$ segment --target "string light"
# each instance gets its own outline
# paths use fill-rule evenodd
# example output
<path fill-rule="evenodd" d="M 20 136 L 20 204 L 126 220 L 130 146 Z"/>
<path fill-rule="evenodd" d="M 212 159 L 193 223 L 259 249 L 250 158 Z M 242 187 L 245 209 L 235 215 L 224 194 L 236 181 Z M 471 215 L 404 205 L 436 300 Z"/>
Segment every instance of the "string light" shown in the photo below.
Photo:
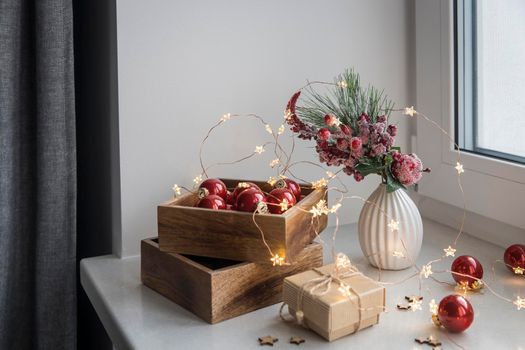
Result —
<path fill-rule="evenodd" d="M 429 303 L 429 309 L 432 314 L 437 314 L 438 310 L 438 306 L 435 301 L 435 299 L 432 299 Z"/>
<path fill-rule="evenodd" d="M 429 276 L 433 274 L 432 270 L 431 265 L 429 262 L 428 264 L 424 265 L 421 269 L 420 275 L 424 277 L 425 278 L 429 278 Z"/>
<path fill-rule="evenodd" d="M 280 203 L 280 208 L 282 212 L 283 210 L 283 212 L 287 210 L 288 210 L 289 206 L 289 204 L 287 200 L 288 199 L 283 199 Z"/>
<path fill-rule="evenodd" d="M 512 303 L 517 306 L 517 310 L 522 310 L 520 309 L 525 308 L 525 298 L 521 298 L 520 296 L 517 296 L 515 301 Z"/>
<path fill-rule="evenodd" d="M 196 176 L 193 180 L 193 182 L 195 186 L 200 184 L 203 181 L 202 174 L 200 174 Z"/>
<path fill-rule="evenodd" d="M 273 132 L 272 128 L 270 128 L 272 127 L 268 124 L 265 125 L 265 130 L 270 134 L 274 133 Z"/>
<path fill-rule="evenodd" d="M 338 290 L 341 294 L 347 297 L 351 297 L 352 295 L 351 291 L 351 287 L 350 286 L 345 284 L 346 283 L 340 283 Z"/>
<path fill-rule="evenodd" d="M 269 166 L 273 168 L 279 164 L 280 164 L 280 160 L 277 158 L 272 160 L 271 160 L 269 164 Z"/>
<path fill-rule="evenodd" d="M 334 178 L 336 176 L 333 172 L 329 171 L 326 171 L 326 174 L 330 180 L 331 179 Z"/>
<path fill-rule="evenodd" d="M 292 116 L 293 114 L 290 109 L 286 109 L 284 114 L 284 118 L 285 120 L 289 120 Z"/>
<path fill-rule="evenodd" d="M 405 107 L 404 110 L 403 114 L 408 116 L 413 117 L 416 113 L 417 115 L 417 111 L 413 108 L 415 107 L 411 106 L 409 107 Z"/>
<path fill-rule="evenodd" d="M 272 186 L 276 185 L 275 184 L 278 180 L 278 179 L 272 176 L 270 176 L 267 182 L 269 184 Z"/>
<path fill-rule="evenodd" d="M 312 188 L 316 189 L 316 190 L 325 188 L 328 184 L 328 182 L 325 178 L 321 178 L 320 180 L 312 182 L 312 184 L 311 182 Z"/>
<path fill-rule="evenodd" d="M 414 312 L 420 310 L 422 310 L 422 300 L 418 298 L 414 298 L 409 302 L 410 310 Z"/>
<path fill-rule="evenodd" d="M 351 264 L 351 262 L 347 255 L 346 255 L 343 253 L 338 253 L 336 257 L 336 267 L 339 269 L 346 269 L 350 268 Z"/>
<path fill-rule="evenodd" d="M 459 175 L 463 173 L 464 173 L 463 165 L 461 163 L 457 162 L 455 168 L 458 174 Z"/>
<path fill-rule="evenodd" d="M 181 187 L 176 184 L 174 184 L 172 188 L 173 192 L 174 192 L 175 196 L 180 196 L 181 194 Z"/>
<path fill-rule="evenodd" d="M 220 122 L 226 122 L 226 121 L 231 119 L 231 114 L 229 113 L 224 114 L 220 119 Z"/>
<path fill-rule="evenodd" d="M 347 88 L 348 86 L 347 82 L 345 81 L 338 81 L 337 84 L 338 87 L 343 88 Z"/>
<path fill-rule="evenodd" d="M 517 275 L 524 275 L 525 271 L 525 269 L 521 267 L 518 266 L 513 268 L 513 272 Z"/>
<path fill-rule="evenodd" d="M 263 154 L 261 153 L 265 152 L 264 146 L 256 146 L 254 152 L 258 154 Z"/>
<path fill-rule="evenodd" d="M 272 262 L 273 266 L 283 266 L 284 264 L 284 257 L 282 257 L 278 254 L 276 254 L 269 260 Z"/>
<path fill-rule="evenodd" d="M 446 258 L 447 257 L 449 256 L 454 257 L 455 255 L 456 249 L 452 248 L 449 244 L 448 248 L 443 249 L 445 253 Z"/>
<path fill-rule="evenodd" d="M 392 232 L 398 231 L 399 229 L 399 221 L 397 221 L 393 219 L 391 219 L 387 226 L 389 227 Z"/>
<path fill-rule="evenodd" d="M 283 134 L 285 130 L 285 127 L 282 123 L 281 125 L 278 129 L 278 135 L 279 135 Z"/>

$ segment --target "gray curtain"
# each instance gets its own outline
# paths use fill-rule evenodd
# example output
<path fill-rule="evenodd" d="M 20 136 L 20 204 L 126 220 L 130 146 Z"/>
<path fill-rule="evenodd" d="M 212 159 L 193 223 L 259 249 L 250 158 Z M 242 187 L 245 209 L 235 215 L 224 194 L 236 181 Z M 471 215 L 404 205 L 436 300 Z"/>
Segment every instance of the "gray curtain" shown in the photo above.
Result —
<path fill-rule="evenodd" d="M 0 0 L 0 349 L 72 349 L 76 347 L 76 172 L 72 3 L 67 0 Z"/>

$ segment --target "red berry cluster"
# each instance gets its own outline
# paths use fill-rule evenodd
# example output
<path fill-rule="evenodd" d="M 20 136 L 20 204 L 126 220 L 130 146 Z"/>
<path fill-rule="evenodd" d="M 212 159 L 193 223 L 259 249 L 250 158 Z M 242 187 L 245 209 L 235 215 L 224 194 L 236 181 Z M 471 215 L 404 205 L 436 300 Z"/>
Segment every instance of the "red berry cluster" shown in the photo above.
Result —
<path fill-rule="evenodd" d="M 268 212 L 274 214 L 281 214 L 297 203 L 301 198 L 301 188 L 295 181 L 288 179 L 281 179 L 275 184 L 275 188 L 268 193 L 263 192 L 256 184 L 249 182 L 240 182 L 232 191 L 228 191 L 226 185 L 220 179 L 207 179 L 200 184 L 198 194 L 200 199 L 196 206 L 202 208 L 217 210 L 234 210 L 246 212 L 254 212 L 257 210 L 263 212 Z"/>

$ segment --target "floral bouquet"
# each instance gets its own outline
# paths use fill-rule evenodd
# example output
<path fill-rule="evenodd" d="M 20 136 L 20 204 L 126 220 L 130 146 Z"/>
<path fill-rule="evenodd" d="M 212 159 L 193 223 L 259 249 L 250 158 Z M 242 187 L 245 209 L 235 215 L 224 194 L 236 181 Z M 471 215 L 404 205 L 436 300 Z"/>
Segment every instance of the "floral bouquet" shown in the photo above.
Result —
<path fill-rule="evenodd" d="M 296 106 L 301 91 L 294 94 L 288 103 L 286 114 L 287 122 L 300 139 L 316 140 L 316 150 L 322 163 L 332 166 L 342 166 L 345 173 L 354 176 L 356 181 L 360 181 L 369 174 L 379 174 L 389 193 L 416 183 L 421 179 L 422 173 L 431 171 L 423 168 L 421 160 L 414 154 L 405 154 L 400 152 L 400 148 L 394 146 L 397 133 L 397 126 L 388 122 L 389 116 L 393 109 L 393 103 L 380 91 L 373 87 L 362 89 L 359 75 L 352 70 L 348 70 L 336 78 L 328 96 L 321 95 L 313 89 L 311 83 L 306 86 L 306 97 L 302 106 Z"/>

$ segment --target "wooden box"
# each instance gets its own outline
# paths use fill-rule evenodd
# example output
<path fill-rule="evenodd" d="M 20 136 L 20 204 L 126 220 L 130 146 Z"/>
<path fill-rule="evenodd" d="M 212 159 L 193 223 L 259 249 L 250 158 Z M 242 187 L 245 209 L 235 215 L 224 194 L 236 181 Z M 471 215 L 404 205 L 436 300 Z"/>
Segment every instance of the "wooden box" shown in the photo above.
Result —
<path fill-rule="evenodd" d="M 198 200 L 197 194 L 189 193 L 158 206 L 158 231 L 160 247 L 162 251 L 228 259 L 239 261 L 264 262 L 269 263 L 271 257 L 269 251 L 263 242 L 261 233 L 253 221 L 254 217 L 252 213 L 240 212 L 229 210 L 212 210 L 194 207 Z M 307 211 L 320 200 L 326 197 L 326 189 L 312 189 L 310 185 L 301 184 L 302 192 L 305 197 L 294 206 L 281 215 L 271 214 L 255 214 L 255 221 L 264 233 L 265 239 L 274 254 L 278 254 L 288 262 L 293 262 L 301 252 L 327 225 L 327 216 L 323 215 L 315 218 L 312 225 L 312 214 Z M 271 186 L 265 182 L 246 180 L 236 180 L 222 179 L 228 188 L 234 188 L 239 182 L 248 181 L 255 183 L 265 192 L 271 191 Z"/>
<path fill-rule="evenodd" d="M 192 256 L 173 253 L 160 252 L 156 237 L 141 241 L 141 279 L 144 284 L 210 323 L 215 323 L 247 313 L 282 301 L 283 279 L 289 276 L 318 267 L 323 265 L 322 245 L 313 242 L 297 255 L 296 263 L 289 266 L 271 266 L 271 265 Z"/>

